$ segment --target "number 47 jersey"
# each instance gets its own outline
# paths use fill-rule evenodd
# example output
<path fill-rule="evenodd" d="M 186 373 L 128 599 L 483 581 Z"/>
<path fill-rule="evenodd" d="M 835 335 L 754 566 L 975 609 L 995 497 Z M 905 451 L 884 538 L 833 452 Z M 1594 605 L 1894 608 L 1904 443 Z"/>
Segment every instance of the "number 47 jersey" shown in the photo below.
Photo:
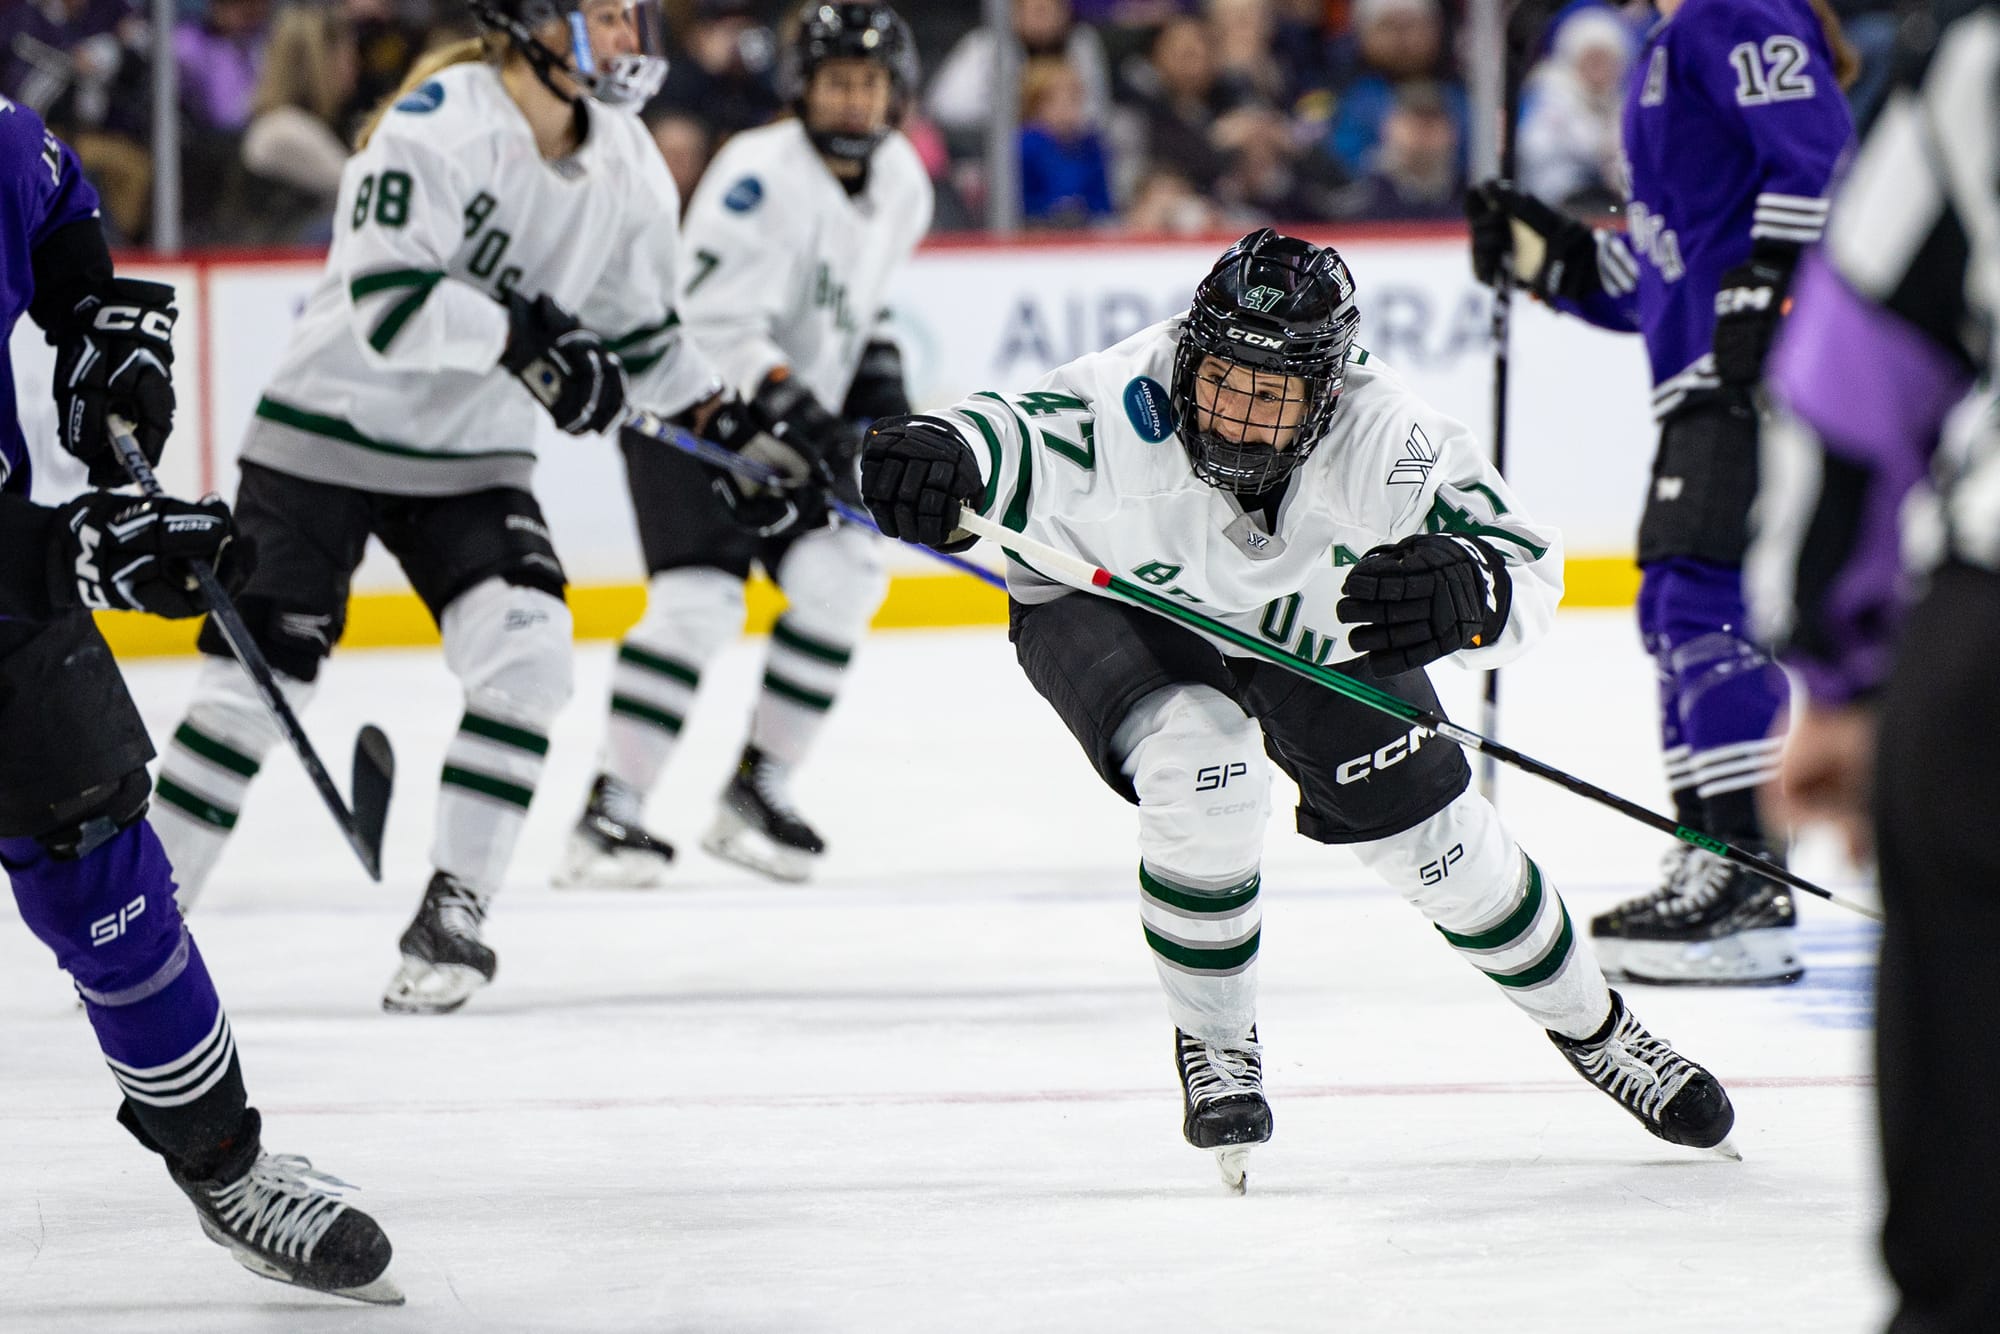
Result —
<path fill-rule="evenodd" d="M 505 293 L 552 297 L 603 338 L 625 361 L 633 402 L 671 415 L 720 387 L 712 369 L 686 339 L 674 313 L 679 195 L 651 138 L 635 115 L 585 100 L 587 133 L 571 157 L 545 161 L 526 121 L 489 65 L 469 63 L 450 67 L 394 105 L 344 172 L 327 272 L 305 306 L 279 369 L 257 406 L 242 456 L 293 475 L 389 494 L 437 495 L 528 484 L 545 415 L 526 389 L 498 364 L 509 334 Z"/>
<path fill-rule="evenodd" d="M 1430 407 L 1365 349 L 1351 351 L 1339 407 L 1313 453 L 1293 473 L 1272 522 L 1196 476 L 1180 443 L 1168 391 L 1181 322 L 1177 317 L 1052 371 L 1025 394 L 978 393 L 936 416 L 954 427 L 972 450 L 984 481 L 979 511 L 997 523 L 1184 601 L 1187 605 L 1310 661 L 1336 663 L 1355 656 L 1334 613 L 1349 568 L 1371 549 L 1419 533 L 1460 534 L 1488 542 L 1509 565 L 1514 597 L 1507 625 L 1493 643 L 1454 656 L 1469 666 L 1494 667 L 1519 655 L 1550 627 L 1562 589 L 1562 546 L 1556 530 L 1529 519 L 1464 426 Z M 1009 593 L 1025 603 L 1045 602 L 1070 590 L 1015 559 L 1008 567 Z M 1242 651 L 1215 639 L 1224 654 Z"/>

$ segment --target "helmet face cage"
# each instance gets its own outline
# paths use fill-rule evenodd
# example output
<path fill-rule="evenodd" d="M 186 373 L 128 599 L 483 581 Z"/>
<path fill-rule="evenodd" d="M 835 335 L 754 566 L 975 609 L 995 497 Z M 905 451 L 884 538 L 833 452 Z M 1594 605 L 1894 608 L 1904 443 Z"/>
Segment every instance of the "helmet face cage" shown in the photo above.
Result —
<path fill-rule="evenodd" d="M 843 59 L 865 60 L 885 68 L 892 82 L 888 124 L 863 135 L 818 132 L 806 126 L 810 138 L 821 152 L 848 160 L 865 160 L 903 119 L 920 79 L 914 39 L 902 17 L 890 5 L 849 0 L 837 3 L 814 0 L 800 11 L 792 40 L 787 43 L 779 74 L 779 89 L 803 123 L 806 119 L 805 94 L 817 69 L 829 61 Z"/>
<path fill-rule="evenodd" d="M 612 107 L 637 107 L 652 97 L 662 85 L 667 71 L 665 28 L 658 0 L 620 0 L 633 25 L 639 51 L 602 60 L 595 58 L 590 41 L 587 8 L 590 0 L 471 0 L 472 14 L 482 27 L 501 33 L 526 57 L 542 82 L 558 93 L 551 76 L 558 71 L 570 77 L 590 98 Z M 548 47 L 535 34 L 550 23 L 561 23 L 568 32 L 571 50 L 567 56 Z"/>
<path fill-rule="evenodd" d="M 1195 474 L 1207 483 L 1240 495 L 1258 495 L 1281 483 L 1311 455 L 1328 428 L 1344 385 L 1344 370 L 1360 319 L 1351 274 L 1336 252 L 1266 230 L 1245 238 L 1225 254 L 1195 293 L 1177 348 L 1171 393 L 1179 437 Z"/>

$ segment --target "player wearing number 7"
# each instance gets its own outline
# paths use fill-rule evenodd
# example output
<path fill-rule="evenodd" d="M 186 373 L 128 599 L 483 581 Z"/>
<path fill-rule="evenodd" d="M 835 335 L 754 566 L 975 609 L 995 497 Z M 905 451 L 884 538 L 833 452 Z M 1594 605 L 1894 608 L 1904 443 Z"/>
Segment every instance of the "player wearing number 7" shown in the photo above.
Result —
<path fill-rule="evenodd" d="M 1025 394 L 979 393 L 944 412 L 876 423 L 862 452 L 863 496 L 886 534 L 950 550 L 960 506 L 1174 597 L 1305 658 L 1368 673 L 1382 688 L 1436 711 L 1425 667 L 1447 657 L 1479 669 L 1514 659 L 1549 629 L 1562 587 L 1559 536 L 1528 517 L 1463 426 L 1435 412 L 1355 341 L 1356 282 L 1337 252 L 1263 230 L 1233 245 L 1199 286 L 1189 312 L 1053 371 Z M 1240 1187 L 1247 1148 L 1272 1134 L 1255 1025 L 1261 853 L 1270 783 L 1266 754 L 1299 785 L 1298 829 L 1310 839 L 1346 847 L 1408 898 L 1455 948 L 1539 1026 L 1578 1070 L 1666 1141 L 1707 1148 L 1725 1139 L 1734 1112 L 1715 1078 L 1646 1031 L 1607 984 L 1554 887 L 1475 790 L 1461 751 L 1114 596 L 1075 591 L 1014 558 L 1008 564 L 1011 634 L 1022 669 L 1067 725 L 1104 782 L 1138 808 L 1140 916 L 1174 1023 L 1187 1141 L 1217 1151 L 1225 1179 Z"/>
<path fill-rule="evenodd" d="M 442 768 L 432 860 L 436 870 L 399 945 L 402 962 L 382 1001 L 405 1013 L 451 1011 L 496 973 L 481 925 L 504 878 L 544 763 L 550 725 L 571 693 L 571 626 L 562 567 L 530 485 L 541 413 L 570 435 L 605 431 L 632 401 L 783 465 L 788 451 L 764 435 L 681 333 L 675 311 L 677 190 L 635 112 L 665 71 L 652 47 L 660 26 L 655 0 L 469 0 L 484 36 L 429 57 L 378 119 L 346 170 L 327 273 L 308 301 L 247 433 L 236 513 L 263 557 L 238 606 L 265 656 L 301 704 L 343 629 L 351 577 L 372 535 L 395 555 L 442 632 L 446 665 L 464 686 L 465 711 Z M 277 730 L 228 658 L 210 655 L 157 782 L 159 830 L 188 899 L 212 869 Z M 200 647 L 217 656 L 224 646 L 210 625 Z"/>

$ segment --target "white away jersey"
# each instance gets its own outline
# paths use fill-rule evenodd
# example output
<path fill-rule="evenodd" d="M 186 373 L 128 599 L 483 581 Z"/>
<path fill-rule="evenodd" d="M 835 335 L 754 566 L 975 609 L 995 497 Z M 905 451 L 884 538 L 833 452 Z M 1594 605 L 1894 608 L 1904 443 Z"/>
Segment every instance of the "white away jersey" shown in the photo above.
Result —
<path fill-rule="evenodd" d="M 737 392 L 750 397 L 774 367 L 787 365 L 829 411 L 840 412 L 867 342 L 883 336 L 884 296 L 891 276 L 909 257 L 930 226 L 933 190 L 914 149 L 903 135 L 892 131 L 872 156 L 866 188 L 852 198 L 828 169 L 798 120 L 789 119 L 731 137 L 694 191 L 683 227 L 681 313 L 692 335 Z"/>
<path fill-rule="evenodd" d="M 298 322 L 281 366 L 257 407 L 243 457 L 295 475 L 386 493 L 432 495 L 528 484 L 544 410 L 498 361 L 509 334 L 502 292 L 552 296 L 622 355 L 634 403 L 671 415 L 719 388 L 712 367 L 686 342 L 674 311 L 678 194 L 658 151 L 636 115 L 586 101 L 589 131 L 574 156 L 553 162 L 541 158 L 529 126 L 490 65 L 471 63 L 450 67 L 396 104 L 345 170 L 327 271 Z"/>
<path fill-rule="evenodd" d="M 1165 593 L 1311 662 L 1337 662 L 1354 656 L 1335 610 L 1349 567 L 1373 547 L 1425 532 L 1477 536 L 1500 552 L 1512 574 L 1513 604 L 1504 632 L 1492 643 L 1453 656 L 1468 665 L 1495 667 L 1517 656 L 1549 629 L 1563 587 L 1560 534 L 1523 514 L 1506 483 L 1487 462 L 1466 427 L 1434 410 L 1363 348 L 1351 352 L 1341 399 L 1327 434 L 1295 473 L 1273 533 L 1230 494 L 1196 478 L 1175 432 L 1168 390 L 1182 320 L 1176 317 L 1052 371 L 1025 394 L 976 394 L 942 414 L 972 447 L 985 483 L 980 512 L 1005 526 Z M 1070 591 L 1017 560 L 1009 560 L 1009 590 L 1024 603 L 1043 602 Z M 1243 657 L 1239 648 L 1211 639 L 1222 652 Z"/>

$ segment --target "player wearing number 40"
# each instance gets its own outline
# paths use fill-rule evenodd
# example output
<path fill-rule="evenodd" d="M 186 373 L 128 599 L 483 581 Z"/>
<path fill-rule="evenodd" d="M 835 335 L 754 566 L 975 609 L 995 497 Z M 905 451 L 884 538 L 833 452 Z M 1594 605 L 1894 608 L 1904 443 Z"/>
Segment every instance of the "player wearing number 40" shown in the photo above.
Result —
<path fill-rule="evenodd" d="M 657 4 L 617 0 L 468 0 L 483 36 L 428 57 L 372 125 L 345 173 L 327 273 L 309 300 L 245 438 L 237 514 L 261 559 L 238 605 L 262 651 L 299 706 L 342 632 L 351 577 L 372 534 L 397 558 L 442 631 L 446 665 L 464 684 L 464 718 L 444 758 L 429 886 L 400 944 L 402 964 L 383 997 L 385 1008 L 409 1012 L 450 1011 L 495 975 L 496 957 L 479 937 L 491 897 L 501 885 L 543 766 L 550 724 L 571 693 L 571 630 L 563 570 L 529 484 L 540 412 L 569 434 L 600 433 L 620 420 L 628 399 L 733 446 L 784 456 L 681 333 L 675 311 L 678 192 L 635 112 L 664 75 Z M 159 776 L 155 811 L 187 905 L 211 872 L 277 731 L 210 624 L 200 638 L 207 661 Z"/>
<path fill-rule="evenodd" d="M 1657 668 L 1663 757 L 1678 821 L 1767 856 L 1783 857 L 1779 840 L 1762 826 L 1753 794 L 1776 774 L 1787 685 L 1784 675 L 1749 634 L 1742 581 L 1750 508 L 1758 486 L 1760 420 L 1752 391 L 1785 308 L 1792 270 L 1826 222 L 1828 186 L 1853 130 L 1841 87 L 1852 76 L 1852 55 L 1823 0 L 1657 0 L 1658 18 L 1634 66 L 1620 122 L 1628 204 L 1623 232 L 1588 226 L 1496 180 L 1470 194 L 1474 270 L 1489 283 L 1504 273 L 1539 299 L 1602 327 L 1643 334 L 1651 367 L 1659 438 L 1638 539 L 1640 632 Z M 1683 842 L 1667 853 L 1659 888 L 1592 920 L 1606 971 L 1631 981 L 1691 985 L 1784 983 L 1801 977 L 1792 897 L 1785 888 Z M 1616 447 L 1579 422 L 1577 456 Z"/>
<path fill-rule="evenodd" d="M 1339 254 L 1265 229 L 1231 246 L 1199 287 L 1188 312 L 1055 370 L 1025 392 L 978 393 L 943 412 L 878 421 L 863 447 L 863 496 L 886 534 L 948 550 L 970 543 L 955 531 L 962 507 L 1312 660 L 1364 673 L 1392 693 L 1437 711 L 1426 667 L 1445 658 L 1487 668 L 1517 657 L 1550 628 L 1562 587 L 1560 537 L 1528 516 L 1465 427 L 1435 411 L 1355 340 L 1361 293 Z M 1474 790 L 1462 752 L 1214 639 L 1111 596 L 1073 590 L 1015 557 L 1008 565 L 1011 635 L 1023 671 L 1063 720 L 1104 782 L 1138 810 L 1140 916 L 1173 1020 L 1187 1141 L 1216 1151 L 1226 1182 L 1241 1187 L 1248 1148 L 1272 1135 L 1255 1024 L 1261 916 L 1259 867 L 1274 759 L 1300 787 L 1299 832 L 1347 848 L 1397 889 L 1591 1080 L 1664 1140 L 1702 1148 L 1721 1144 L 1734 1115 L 1715 1079 L 1646 1031 L 1607 984 L 1553 885 Z"/>

